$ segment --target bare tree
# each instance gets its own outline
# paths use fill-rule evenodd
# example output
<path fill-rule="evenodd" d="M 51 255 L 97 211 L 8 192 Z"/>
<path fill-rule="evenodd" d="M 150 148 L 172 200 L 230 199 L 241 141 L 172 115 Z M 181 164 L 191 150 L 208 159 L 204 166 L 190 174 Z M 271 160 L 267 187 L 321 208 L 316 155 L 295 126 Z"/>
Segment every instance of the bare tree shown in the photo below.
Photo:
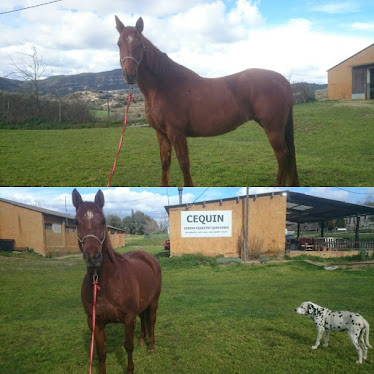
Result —
<path fill-rule="evenodd" d="M 22 52 L 18 53 L 19 57 L 19 62 L 16 62 L 11 58 L 12 63 L 15 69 L 14 73 L 19 79 L 29 83 L 31 88 L 32 95 L 35 100 L 37 111 L 39 113 L 40 103 L 40 89 L 39 85 L 40 81 L 44 76 L 47 69 L 47 67 L 43 60 L 39 56 L 36 47 L 32 46 L 32 53 L 26 53 Z"/>

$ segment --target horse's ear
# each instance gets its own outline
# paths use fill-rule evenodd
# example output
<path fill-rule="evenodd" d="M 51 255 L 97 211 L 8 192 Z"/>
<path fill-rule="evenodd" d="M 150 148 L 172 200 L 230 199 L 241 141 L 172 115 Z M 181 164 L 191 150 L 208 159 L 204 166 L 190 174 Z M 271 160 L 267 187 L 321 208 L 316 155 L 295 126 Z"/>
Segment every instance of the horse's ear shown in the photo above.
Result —
<path fill-rule="evenodd" d="M 99 189 L 95 197 L 95 204 L 96 204 L 102 209 L 104 205 L 104 196 L 102 191 L 100 190 Z"/>
<path fill-rule="evenodd" d="M 142 18 L 140 17 L 137 22 L 136 25 L 136 29 L 140 32 L 138 33 L 142 33 L 144 27 L 144 23 Z"/>
<path fill-rule="evenodd" d="M 82 197 L 81 196 L 79 192 L 75 189 L 74 189 L 72 193 L 72 199 L 73 205 L 74 205 L 77 210 L 79 206 L 79 205 L 83 203 Z"/>
<path fill-rule="evenodd" d="M 124 28 L 125 27 L 122 22 L 121 22 L 117 16 L 115 16 L 116 26 L 117 29 L 120 34 L 121 32 Z"/>

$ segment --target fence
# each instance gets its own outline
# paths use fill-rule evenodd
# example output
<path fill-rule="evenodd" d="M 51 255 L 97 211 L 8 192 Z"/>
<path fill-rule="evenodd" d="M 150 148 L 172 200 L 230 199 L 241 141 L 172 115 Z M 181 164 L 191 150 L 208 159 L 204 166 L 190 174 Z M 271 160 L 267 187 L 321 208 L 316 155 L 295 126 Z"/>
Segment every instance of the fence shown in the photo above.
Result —
<path fill-rule="evenodd" d="M 44 120 L 55 122 L 68 122 L 77 123 L 94 121 L 87 104 L 81 101 L 69 101 L 57 99 L 49 99 L 35 100 L 35 98 L 29 95 L 9 94 L 0 94 L 0 121 L 8 124 L 24 122 L 31 119 Z"/>
<path fill-rule="evenodd" d="M 307 249 L 305 249 L 306 247 L 301 248 L 299 244 L 296 240 L 286 240 L 286 251 L 295 250 L 308 250 L 314 251 L 322 249 L 326 249 L 335 251 L 344 250 L 374 249 L 374 238 L 364 239 L 357 241 L 353 239 L 336 238 L 328 237 L 326 238 L 318 238 L 310 239 L 311 243 L 307 247 Z"/>

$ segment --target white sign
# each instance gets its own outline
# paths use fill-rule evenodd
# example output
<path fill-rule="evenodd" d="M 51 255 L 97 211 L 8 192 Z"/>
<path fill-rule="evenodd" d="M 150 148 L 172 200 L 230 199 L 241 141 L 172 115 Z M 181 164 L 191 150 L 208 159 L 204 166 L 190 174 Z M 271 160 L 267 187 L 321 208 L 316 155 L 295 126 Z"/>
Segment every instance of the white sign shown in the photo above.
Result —
<path fill-rule="evenodd" d="M 204 237 L 232 237 L 232 210 L 226 210 L 224 211 L 181 211 L 181 235 L 183 238 Z"/>

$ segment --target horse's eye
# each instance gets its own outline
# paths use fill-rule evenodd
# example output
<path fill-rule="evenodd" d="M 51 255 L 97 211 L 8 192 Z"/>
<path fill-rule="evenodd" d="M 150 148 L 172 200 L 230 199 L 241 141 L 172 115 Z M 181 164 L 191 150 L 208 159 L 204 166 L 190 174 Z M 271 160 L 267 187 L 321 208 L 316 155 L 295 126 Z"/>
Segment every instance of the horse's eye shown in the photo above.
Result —
<path fill-rule="evenodd" d="M 102 221 L 102 225 L 105 225 L 106 223 L 105 217 Z"/>
<path fill-rule="evenodd" d="M 76 219 L 75 218 L 74 222 L 77 227 L 79 225 L 79 221 Z"/>

